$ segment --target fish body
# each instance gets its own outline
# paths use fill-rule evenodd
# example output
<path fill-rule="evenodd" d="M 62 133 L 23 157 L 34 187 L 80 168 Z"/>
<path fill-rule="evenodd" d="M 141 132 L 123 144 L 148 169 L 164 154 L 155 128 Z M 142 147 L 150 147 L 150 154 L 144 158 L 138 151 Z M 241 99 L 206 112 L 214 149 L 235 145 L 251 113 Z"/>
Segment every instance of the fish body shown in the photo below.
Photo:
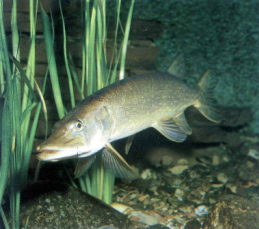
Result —
<path fill-rule="evenodd" d="M 110 142 L 133 135 L 149 127 L 153 127 L 170 140 L 178 142 L 184 141 L 188 135 L 192 132 L 185 118 L 184 113 L 185 109 L 190 106 L 195 106 L 205 117 L 214 122 L 219 122 L 220 118 L 214 107 L 214 102 L 211 98 L 211 93 L 216 85 L 217 81 L 207 72 L 201 79 L 199 83 L 196 87 L 191 87 L 184 83 L 180 78 L 168 73 L 153 73 L 131 77 L 117 82 L 100 90 L 83 100 L 61 120 L 55 124 L 52 135 L 37 148 L 41 153 L 37 155 L 39 160 L 50 161 L 55 161 L 68 158 L 83 158 L 83 160 L 79 161 L 76 170 L 76 175 L 80 176 L 90 167 L 94 160 L 97 152 L 102 149 L 103 160 L 105 165 L 114 171 L 115 175 L 121 177 L 132 180 L 135 176 L 133 171 L 126 162 L 110 144 Z"/>

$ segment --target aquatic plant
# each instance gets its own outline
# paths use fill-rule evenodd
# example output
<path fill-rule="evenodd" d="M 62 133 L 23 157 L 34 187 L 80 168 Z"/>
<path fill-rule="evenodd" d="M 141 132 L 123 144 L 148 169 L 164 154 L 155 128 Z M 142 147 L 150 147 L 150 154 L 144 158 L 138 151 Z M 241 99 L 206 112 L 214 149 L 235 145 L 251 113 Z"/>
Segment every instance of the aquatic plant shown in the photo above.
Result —
<path fill-rule="evenodd" d="M 29 162 L 31 157 L 31 153 L 37 125 L 43 100 L 41 102 L 34 93 L 34 86 L 35 84 L 41 99 L 43 99 L 40 89 L 37 85 L 34 78 L 35 72 L 35 52 L 36 18 L 38 5 L 38 1 L 30 0 L 30 37 L 31 43 L 25 72 L 19 61 L 20 59 L 20 43 L 17 24 L 17 1 L 13 0 L 11 26 L 12 54 L 8 53 L 7 40 L 4 25 L 4 16 L 3 1 L 0 2 L 0 83 L 1 87 L 0 94 L 3 106 L 1 109 L 1 142 L 1 157 L 0 180 L 0 202 L 2 203 L 4 192 L 8 190 L 10 205 L 11 228 L 19 228 L 20 196 L 21 190 L 27 185 Z M 10 228 L 1 205 L 1 216 L 6 228 Z M 37 109 L 35 113 L 32 118 L 31 113 L 33 108 Z M 43 91 L 46 83 L 46 76 L 43 86 Z M 32 126 L 29 122 L 33 117 Z M 11 59 L 12 65 L 9 63 Z"/>
<path fill-rule="evenodd" d="M 36 32 L 37 16 L 39 5 L 38 0 L 29 0 L 30 16 L 30 47 L 27 60 L 26 67 L 22 67 L 20 63 L 20 41 L 17 23 L 17 1 L 13 0 L 11 22 L 11 36 L 7 36 L 4 25 L 4 10 L 3 1 L 0 1 L 0 115 L 1 156 L 0 173 L 0 214 L 6 228 L 19 228 L 20 200 L 20 195 L 21 191 L 27 184 L 29 163 L 40 113 L 42 109 L 47 123 L 47 115 L 45 102 L 43 97 L 46 85 L 47 78 L 49 73 L 54 90 L 53 93 L 58 112 L 59 118 L 65 117 L 66 111 L 62 99 L 55 56 L 54 45 L 54 26 L 51 12 L 51 23 L 49 23 L 49 18 L 41 5 L 40 8 L 43 24 L 48 64 L 42 88 L 40 89 L 35 79 L 36 65 Z M 72 66 L 73 61 L 70 54 L 67 50 L 67 43 L 66 28 L 60 0 L 59 3 L 64 38 L 63 43 L 65 65 L 67 70 L 71 107 L 75 107 L 75 99 L 73 85 L 74 83 L 82 99 L 86 96 L 116 80 L 117 69 L 120 69 L 119 78 L 124 79 L 124 73 L 127 45 L 134 1 L 132 0 L 124 33 L 124 37 L 118 50 L 117 35 L 120 28 L 121 30 L 120 11 L 121 0 L 117 0 L 115 40 L 114 47 L 114 54 L 109 66 L 106 55 L 106 1 L 86 0 L 81 2 L 82 6 L 83 24 L 82 47 L 83 45 L 82 58 L 82 75 L 80 78 Z M 79 179 L 82 190 L 86 191 L 108 203 L 111 202 L 112 193 L 114 182 L 114 176 L 109 171 L 105 171 L 100 161 L 98 159 L 90 172 Z M 10 206 L 11 226 L 7 221 L 6 214 L 2 206 L 4 193 L 8 193 L 10 200 Z M 11 44 L 12 54 L 8 53 L 7 39 L 11 39 Z M 34 180 L 37 180 L 40 164 L 39 162 Z M 39 96 L 35 95 L 34 89 L 36 89 Z M 36 109 L 33 115 L 32 109 Z M 71 179 L 72 184 L 75 185 L 72 178 Z"/>
<path fill-rule="evenodd" d="M 109 84 L 115 82 L 118 68 L 120 69 L 119 75 L 119 79 L 124 79 L 124 74 L 127 46 L 134 3 L 134 0 L 131 1 L 131 5 L 129 11 L 124 33 L 123 39 L 118 50 L 117 38 L 118 32 L 121 27 L 120 14 L 121 0 L 115 1 L 117 6 L 115 16 L 116 20 L 115 39 L 112 60 L 109 60 L 110 64 L 109 67 L 106 52 L 107 31 L 106 20 L 106 1 L 93 0 L 93 1 L 86 0 L 81 2 L 82 24 L 82 73 L 81 77 L 78 76 L 72 65 L 73 61 L 71 53 L 67 49 L 67 41 L 66 26 L 61 1 L 59 1 L 60 14 L 62 22 L 64 59 L 68 80 L 71 105 L 72 109 L 75 105 L 75 99 L 73 85 L 74 83 L 79 92 L 81 99 Z M 103 200 L 107 203 L 111 202 L 113 186 L 114 186 L 114 175 L 103 167 L 101 160 L 98 157 L 91 169 L 79 179 L 81 189 Z M 66 112 L 62 99 L 58 77 L 53 41 L 54 32 L 51 33 L 51 28 L 48 17 L 41 5 L 41 12 L 43 24 L 45 41 L 49 68 L 52 85 L 55 102 L 58 111 L 59 119 L 63 118 Z M 70 177 L 72 184 L 75 185 L 74 180 Z M 54 29 L 53 18 L 51 24 Z"/>

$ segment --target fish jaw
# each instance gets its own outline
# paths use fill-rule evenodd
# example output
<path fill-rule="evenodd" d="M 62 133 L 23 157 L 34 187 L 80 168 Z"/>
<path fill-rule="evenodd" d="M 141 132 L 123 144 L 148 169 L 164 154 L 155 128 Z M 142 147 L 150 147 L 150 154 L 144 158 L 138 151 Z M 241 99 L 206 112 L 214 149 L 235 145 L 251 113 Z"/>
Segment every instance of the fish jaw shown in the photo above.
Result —
<path fill-rule="evenodd" d="M 68 149 L 66 150 L 44 150 L 40 153 L 36 155 L 37 159 L 41 161 L 50 161 L 55 162 L 53 161 L 58 161 L 70 158 L 74 158 L 78 157 L 81 153 L 81 152 L 76 151 L 72 149 Z"/>

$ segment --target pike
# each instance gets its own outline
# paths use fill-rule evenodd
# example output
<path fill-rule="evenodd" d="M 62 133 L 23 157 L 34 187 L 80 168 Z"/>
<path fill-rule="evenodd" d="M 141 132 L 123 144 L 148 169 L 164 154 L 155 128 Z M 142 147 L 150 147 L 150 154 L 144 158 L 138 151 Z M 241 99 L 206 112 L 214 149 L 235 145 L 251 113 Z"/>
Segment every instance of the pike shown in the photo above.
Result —
<path fill-rule="evenodd" d="M 187 85 L 179 78 L 174 75 L 182 76 L 184 73 L 183 69 L 182 58 L 177 58 L 171 66 L 170 73 L 153 73 L 135 76 L 119 81 L 104 88 L 91 95 L 83 100 L 62 119 L 55 124 L 52 135 L 37 147 L 38 152 L 37 159 L 43 161 L 57 161 L 72 158 L 78 158 L 75 174 L 78 178 L 86 171 L 87 171 L 94 161 L 97 153 L 101 150 L 103 163 L 105 167 L 113 171 L 115 176 L 127 179 L 135 179 L 137 176 L 133 170 L 116 150 L 112 147 L 110 143 L 117 140 L 131 136 L 141 131 L 150 127 L 154 128 L 167 138 L 176 142 L 182 142 L 186 139 L 187 135 L 191 135 L 192 131 L 185 118 L 184 112 L 186 108 L 193 105 L 208 119 L 215 123 L 220 123 L 220 116 L 218 112 L 215 108 L 215 102 L 212 98 L 212 93 L 217 83 L 217 79 L 211 76 L 210 71 L 207 71 L 201 79 L 196 87 L 191 87 Z"/>

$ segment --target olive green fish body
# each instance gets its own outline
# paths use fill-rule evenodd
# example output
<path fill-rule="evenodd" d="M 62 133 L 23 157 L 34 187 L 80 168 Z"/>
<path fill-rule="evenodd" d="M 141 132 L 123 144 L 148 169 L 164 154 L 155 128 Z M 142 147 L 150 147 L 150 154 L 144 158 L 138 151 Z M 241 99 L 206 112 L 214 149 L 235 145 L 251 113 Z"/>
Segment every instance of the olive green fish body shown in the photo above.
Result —
<path fill-rule="evenodd" d="M 96 153 L 102 149 L 102 157 L 105 165 L 113 171 L 116 176 L 122 177 L 128 179 L 132 179 L 136 177 L 134 172 L 131 168 L 115 149 L 110 144 L 110 142 L 133 135 L 149 127 L 153 127 L 170 140 L 178 142 L 184 141 L 192 132 L 184 116 L 184 112 L 187 107 L 193 105 L 208 119 L 215 122 L 219 122 L 220 118 L 214 106 L 214 102 L 211 96 L 213 90 L 217 84 L 217 80 L 211 76 L 208 70 L 195 88 L 187 85 L 180 79 L 175 76 L 168 73 L 152 73 L 133 77 L 117 82 L 102 89 L 93 94 L 82 101 L 61 120 L 55 124 L 53 134 L 37 148 L 42 153 L 38 154 L 38 160 L 55 161 L 68 158 L 82 158 L 78 163 L 76 170 L 76 176 L 82 175 L 91 165 L 95 159 Z"/>
<path fill-rule="evenodd" d="M 99 95 L 106 98 L 106 105 L 110 112 L 111 116 L 114 121 L 114 128 L 111 135 L 111 140 L 123 138 L 136 133 L 151 126 L 159 120 L 168 117 L 172 117 L 184 111 L 186 107 L 193 105 L 199 96 L 199 92 L 196 88 L 192 88 L 183 83 L 180 79 L 167 73 L 153 73 L 129 78 L 114 84 L 100 91 Z"/>

